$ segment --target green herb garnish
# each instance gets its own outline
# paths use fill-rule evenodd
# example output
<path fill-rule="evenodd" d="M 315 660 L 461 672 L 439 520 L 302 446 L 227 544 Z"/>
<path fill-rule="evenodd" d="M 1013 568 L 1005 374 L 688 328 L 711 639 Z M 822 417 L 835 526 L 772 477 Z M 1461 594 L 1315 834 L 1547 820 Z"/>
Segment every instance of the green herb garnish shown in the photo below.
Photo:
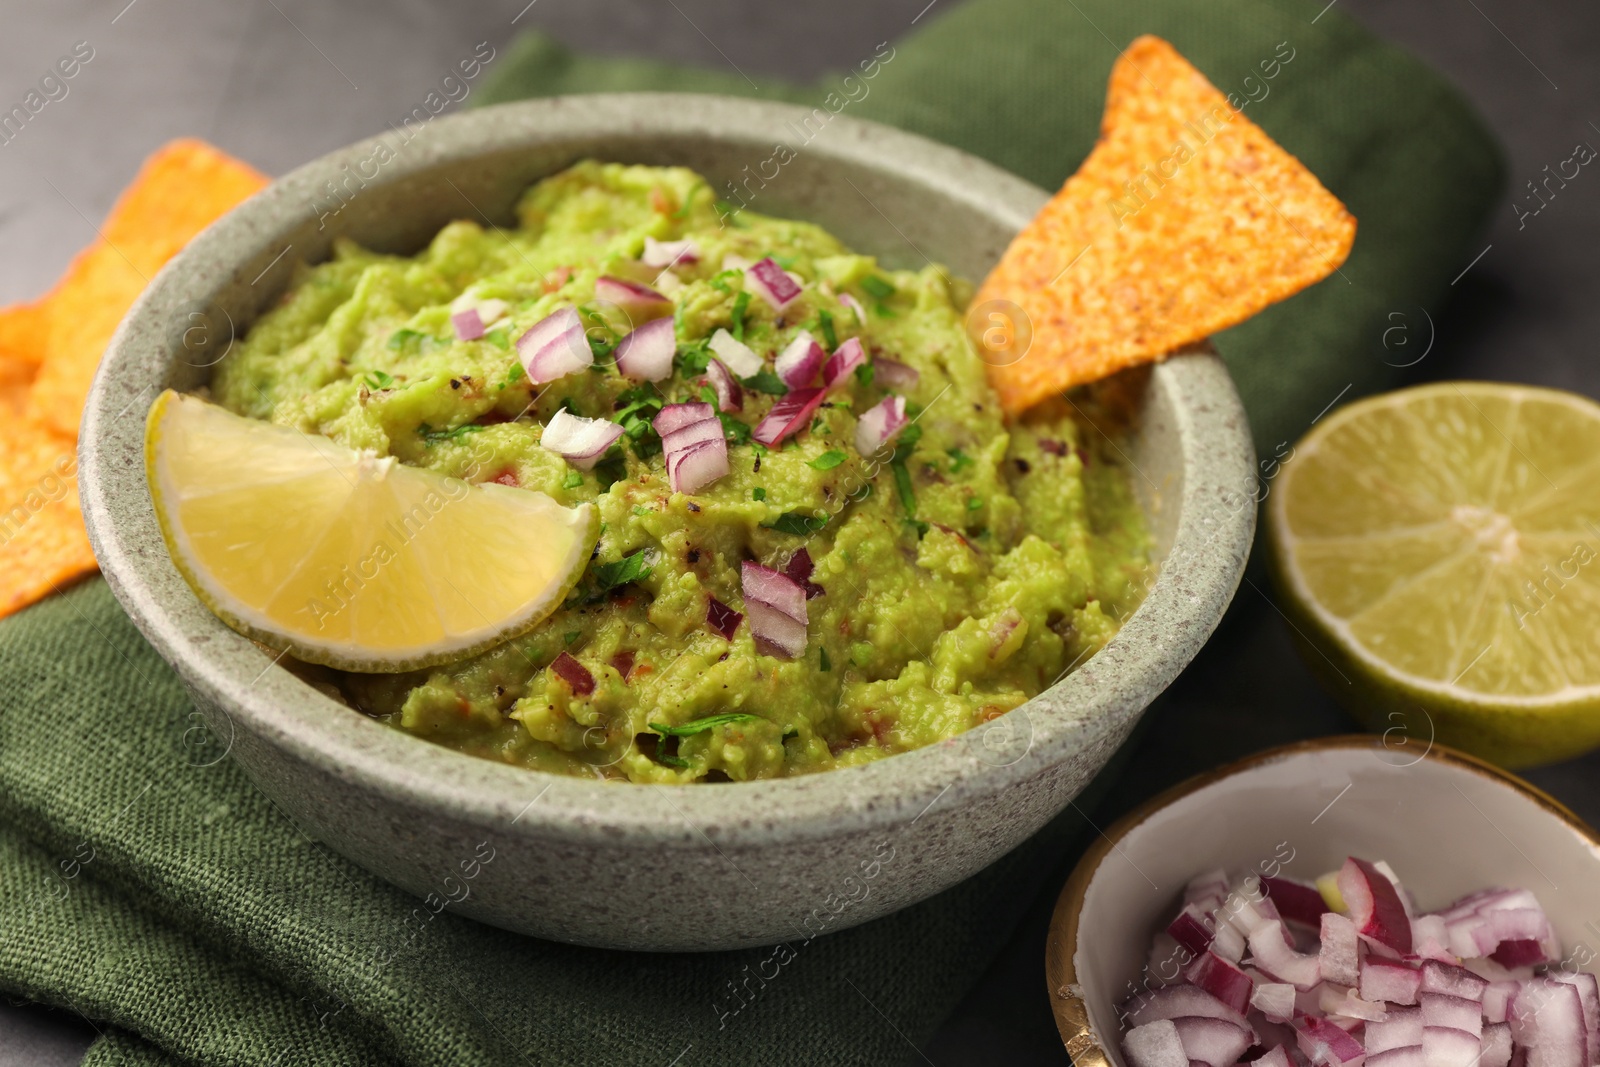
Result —
<path fill-rule="evenodd" d="M 830 350 L 837 348 L 838 342 L 831 312 L 827 310 L 819 310 L 819 328 Z"/>
<path fill-rule="evenodd" d="M 431 336 L 420 331 L 408 328 L 402 328 L 394 332 L 388 339 L 387 346 L 390 350 L 398 351 L 416 349 L 425 341 L 432 341 Z"/>
<path fill-rule="evenodd" d="M 692 736 L 722 725 L 755 719 L 755 715 L 750 713 L 734 712 L 714 715 L 695 720 L 678 726 L 670 726 L 653 722 L 648 723 L 649 728 L 666 737 L 685 737 Z"/>
<path fill-rule="evenodd" d="M 771 369 L 764 369 L 751 377 L 742 379 L 743 384 L 752 390 L 770 395 L 781 396 L 788 392 L 788 388 L 776 374 Z"/>
<path fill-rule="evenodd" d="M 501 350 L 509 350 L 510 346 L 510 341 L 508 333 L 502 329 L 486 334 L 483 339 Z M 517 366 L 520 368 L 520 362 Z"/>
<path fill-rule="evenodd" d="M 582 635 L 582 631 L 567 631 L 563 636 L 564 644 L 569 647 L 575 643 Z"/>
<path fill-rule="evenodd" d="M 831 672 L 831 662 L 825 647 L 819 647 L 820 670 L 824 672 Z"/>
<path fill-rule="evenodd" d="M 826 516 L 811 516 L 796 512 L 788 512 L 769 523 L 763 523 L 763 527 L 786 533 L 801 536 L 807 536 L 823 529 L 829 520 Z"/>
<path fill-rule="evenodd" d="M 582 486 L 583 482 L 583 475 L 575 469 L 568 472 L 563 481 L 562 487 L 566 489 L 576 488 Z"/>
<path fill-rule="evenodd" d="M 617 561 L 595 565 L 592 570 L 599 593 L 603 593 L 623 585 L 646 578 L 652 573 L 652 566 L 645 561 L 645 549 L 641 548 Z"/>
<path fill-rule="evenodd" d="M 984 500 L 980 497 L 975 496 L 968 499 L 966 507 L 969 512 L 974 512 L 982 509 L 984 505 Z"/>
<path fill-rule="evenodd" d="M 952 458 L 951 473 L 957 473 L 976 462 L 971 457 L 967 456 L 960 447 L 954 447 L 946 450 L 948 455 Z"/>
<path fill-rule="evenodd" d="M 847 459 L 847 455 L 844 451 L 835 449 L 825 452 L 808 462 L 808 466 L 815 470 L 822 471 L 830 470 L 837 467 Z"/>
<path fill-rule="evenodd" d="M 751 439 L 751 427 L 739 420 L 726 413 L 718 412 L 718 418 L 724 428 L 724 435 L 728 438 L 730 443 L 737 446 L 749 443 Z"/>
<path fill-rule="evenodd" d="M 873 363 L 866 362 L 856 367 L 854 373 L 856 378 L 861 385 L 870 387 L 875 381 L 875 369 Z"/>
<path fill-rule="evenodd" d="M 887 281 L 877 276 L 869 275 L 860 280 L 861 287 L 868 293 L 879 300 L 887 299 L 896 293 L 895 287 Z"/>
<path fill-rule="evenodd" d="M 395 385 L 395 379 L 383 370 L 376 369 L 363 376 L 363 380 L 371 390 L 389 389 Z"/>
<path fill-rule="evenodd" d="M 444 442 L 461 440 L 465 435 L 481 431 L 483 427 L 472 424 L 465 424 L 449 429 L 435 429 L 427 423 L 421 423 L 418 427 L 418 434 L 428 446 Z"/>
<path fill-rule="evenodd" d="M 767 498 L 767 490 L 763 487 L 756 487 L 752 489 L 752 499 L 756 501 L 765 501 Z"/>
<path fill-rule="evenodd" d="M 896 487 L 898 497 L 908 517 L 914 519 L 916 515 L 916 502 L 914 489 L 909 471 L 903 461 L 895 460 L 890 463 Z"/>
<path fill-rule="evenodd" d="M 655 757 L 656 762 L 675 769 L 687 769 L 691 766 L 690 761 L 685 758 L 660 754 Z"/>
<path fill-rule="evenodd" d="M 745 318 L 751 295 L 746 291 L 741 291 L 735 298 L 730 314 L 732 328 L 731 332 L 736 340 L 744 341 L 746 327 Z"/>

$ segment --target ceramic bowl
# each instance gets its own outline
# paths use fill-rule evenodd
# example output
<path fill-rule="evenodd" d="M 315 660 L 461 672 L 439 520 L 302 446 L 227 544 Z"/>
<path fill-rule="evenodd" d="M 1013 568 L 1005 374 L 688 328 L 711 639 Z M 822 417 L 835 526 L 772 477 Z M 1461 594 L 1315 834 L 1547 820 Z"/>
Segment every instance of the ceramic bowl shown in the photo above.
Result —
<path fill-rule="evenodd" d="M 1489 763 L 1421 738 L 1392 734 L 1331 737 L 1275 748 L 1182 783 L 1139 807 L 1109 828 L 1078 864 L 1058 900 L 1047 944 L 1047 979 L 1057 1024 L 1076 1067 L 1124 1067 L 1117 1009 L 1143 982 L 1152 937 L 1175 915 L 1186 881 L 1218 866 L 1234 875 L 1252 872 L 1309 880 L 1340 866 L 1348 855 L 1389 862 L 1422 910 L 1436 910 L 1478 889 L 1499 885 L 1533 890 L 1575 962 L 1590 959 L 1600 933 L 1595 921 L 1595 886 L 1600 884 L 1600 835 L 1549 795 Z"/>
<path fill-rule="evenodd" d="M 588 945 L 657 950 L 718 949 L 777 942 L 843 928 L 913 903 L 965 878 L 1021 842 L 1069 802 L 1122 743 L 1145 707 L 1177 674 L 1212 632 L 1237 586 L 1252 537 L 1253 454 L 1243 413 L 1222 362 L 1207 353 L 1173 358 L 1148 376 L 1139 427 L 1126 446 L 1161 561 L 1158 581 L 1112 643 L 1051 690 L 980 730 L 872 765 L 783 780 L 689 787 L 640 787 L 545 775 L 459 754 L 381 725 L 322 695 L 216 619 L 197 601 L 170 561 L 153 516 L 141 455 L 144 415 L 159 390 L 202 386 L 232 340 L 284 291 L 295 260 L 321 261 L 338 235 L 386 252 L 413 253 L 456 217 L 510 224 L 515 197 L 530 183 L 584 157 L 693 167 L 723 186 L 741 180 L 755 210 L 813 220 L 893 266 L 921 266 L 928 256 L 978 280 L 1046 199 L 1045 192 L 969 155 L 877 125 L 834 117 L 768 180 L 775 145 L 816 124 L 803 108 L 701 96 L 632 94 L 564 98 L 508 105 L 435 120 L 406 141 L 395 131 L 321 158 L 278 181 L 201 235 L 154 280 L 113 339 L 90 396 L 80 444 L 83 507 L 106 579 L 147 638 L 177 670 L 231 758 L 310 834 L 372 872 L 418 895 L 439 891 L 489 841 L 497 858 L 479 870 L 459 911 L 511 930 Z"/>

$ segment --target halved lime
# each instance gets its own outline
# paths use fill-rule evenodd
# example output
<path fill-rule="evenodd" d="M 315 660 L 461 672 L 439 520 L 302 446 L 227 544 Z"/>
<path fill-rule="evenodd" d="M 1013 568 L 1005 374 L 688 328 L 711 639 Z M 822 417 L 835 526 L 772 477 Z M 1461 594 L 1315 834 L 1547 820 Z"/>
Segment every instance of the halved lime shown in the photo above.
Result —
<path fill-rule="evenodd" d="M 1408 389 L 1356 402 L 1337 411 L 1299 442 L 1267 499 L 1268 540 L 1279 588 L 1291 606 L 1307 661 L 1352 710 L 1376 729 L 1401 729 L 1420 744 L 1431 737 L 1511 767 L 1569 758 L 1600 744 L 1600 414 L 1600 404 L 1562 391 L 1493 383 L 1447 382 Z"/>
<path fill-rule="evenodd" d="M 167 391 L 153 404 L 146 427 L 146 465 L 156 514 L 173 560 L 203 602 L 234 629 L 304 660 L 356 671 L 396 671 L 452 661 L 535 627 L 559 605 L 581 575 L 598 536 L 598 515 L 588 503 L 569 510 L 541 493 L 494 484 L 476 485 L 341 446 L 326 438 L 233 414 L 202 399 Z"/>

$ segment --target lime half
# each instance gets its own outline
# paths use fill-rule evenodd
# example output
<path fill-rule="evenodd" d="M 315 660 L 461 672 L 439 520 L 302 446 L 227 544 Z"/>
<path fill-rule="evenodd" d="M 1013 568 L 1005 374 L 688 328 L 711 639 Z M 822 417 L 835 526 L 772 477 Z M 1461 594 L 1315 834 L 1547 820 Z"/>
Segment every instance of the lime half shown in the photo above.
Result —
<path fill-rule="evenodd" d="M 1600 744 L 1600 458 L 1600 405 L 1567 392 L 1511 385 L 1448 381 L 1378 396 L 1340 408 L 1298 443 L 1267 500 L 1268 537 L 1276 579 L 1291 608 L 1307 661 L 1352 710 L 1376 729 L 1402 729 L 1419 742 L 1434 738 L 1511 767 L 1569 758 Z"/>

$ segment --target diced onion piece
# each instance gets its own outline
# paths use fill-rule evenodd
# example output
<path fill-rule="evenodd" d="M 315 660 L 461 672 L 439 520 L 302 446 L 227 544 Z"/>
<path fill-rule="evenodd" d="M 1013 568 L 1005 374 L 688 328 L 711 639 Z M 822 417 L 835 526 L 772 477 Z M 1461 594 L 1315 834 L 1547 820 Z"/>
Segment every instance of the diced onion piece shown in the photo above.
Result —
<path fill-rule="evenodd" d="M 1246 1011 L 1253 988 L 1253 980 L 1230 961 L 1220 956 L 1213 950 L 1196 958 L 1184 973 L 1187 980 L 1239 1012 Z"/>
<path fill-rule="evenodd" d="M 761 295 L 775 310 L 782 311 L 801 294 L 801 287 L 769 256 L 744 268 L 747 285 Z"/>
<path fill-rule="evenodd" d="M 1287 983 L 1257 983 L 1251 995 L 1250 1006 L 1260 1012 L 1270 1020 L 1282 1023 L 1291 1020 L 1295 1011 L 1296 991 L 1292 985 Z"/>
<path fill-rule="evenodd" d="M 803 331 L 776 357 L 773 370 L 788 388 L 800 388 L 811 384 L 826 359 L 826 354 L 807 331 Z"/>
<path fill-rule="evenodd" d="M 1301 1051 L 1312 1064 L 1322 1067 L 1358 1067 L 1365 1058 L 1366 1052 L 1361 1043 L 1344 1030 L 1328 1020 L 1302 1015 L 1294 1021 L 1298 1044 Z"/>
<path fill-rule="evenodd" d="M 1363 1039 L 1369 1054 L 1377 1053 L 1410 1046 L 1420 1046 L 1422 1039 L 1423 1022 L 1420 1009 L 1416 1007 L 1390 1007 L 1384 1019 L 1370 1022 L 1364 1030 Z"/>
<path fill-rule="evenodd" d="M 858 324 L 865 325 L 866 321 L 866 314 L 861 304 L 852 294 L 843 293 L 838 296 L 839 303 L 849 309 L 857 319 Z"/>
<path fill-rule="evenodd" d="M 571 307 L 565 307 L 540 320 L 516 341 L 517 351 L 529 379 L 533 384 L 544 384 L 593 365 L 593 354 L 577 311 Z"/>
<path fill-rule="evenodd" d="M 1422 1048 L 1424 1061 L 1427 1067 L 1477 1067 L 1482 1042 L 1477 1035 L 1450 1028 L 1424 1025 Z"/>
<path fill-rule="evenodd" d="M 1350 917 L 1363 937 L 1403 955 L 1412 951 L 1411 921 L 1396 886 L 1371 863 L 1351 856 L 1340 870 L 1337 880 L 1339 892 Z"/>
<path fill-rule="evenodd" d="M 603 275 L 596 280 L 595 296 L 598 301 L 614 304 L 626 310 L 659 310 L 670 304 L 670 300 L 658 291 L 642 284 L 608 275 Z"/>
<path fill-rule="evenodd" d="M 1320 981 L 1320 967 L 1318 957 L 1299 953 L 1289 940 L 1286 928 L 1279 919 L 1257 927 L 1248 938 L 1253 961 L 1258 969 L 1276 979 L 1291 983 L 1299 990 L 1309 990 Z"/>
<path fill-rule="evenodd" d="M 1470 1033 L 1475 1037 L 1481 1034 L 1482 1017 L 1480 1002 L 1447 994 L 1423 992 L 1419 996 L 1419 1006 L 1424 1027 L 1443 1027 Z"/>
<path fill-rule="evenodd" d="M 832 388 L 846 379 L 848 375 L 865 362 L 865 352 L 858 338 L 849 338 L 841 344 L 829 358 L 823 368 L 823 379 L 825 387 Z"/>
<path fill-rule="evenodd" d="M 825 594 L 825 589 L 809 580 L 814 570 L 814 565 L 807 549 L 803 546 L 793 553 L 783 569 L 783 573 L 796 582 L 804 589 L 808 600 Z"/>
<path fill-rule="evenodd" d="M 1420 971 L 1402 962 L 1369 956 L 1361 962 L 1359 988 L 1361 998 L 1371 1001 L 1381 1001 L 1393 1004 L 1416 1005 L 1421 981 Z"/>
<path fill-rule="evenodd" d="M 1180 945 L 1197 955 L 1206 951 L 1209 947 L 1213 937 L 1211 920 L 1201 908 L 1194 904 L 1186 904 L 1177 917 L 1169 924 L 1167 931 Z"/>
<path fill-rule="evenodd" d="M 707 617 L 707 624 L 713 631 L 727 640 L 731 640 L 744 616 L 723 603 L 714 596 L 708 596 Z"/>
<path fill-rule="evenodd" d="M 726 329 L 718 328 L 711 337 L 709 344 L 711 350 L 740 379 L 750 378 L 763 370 L 764 362 L 755 352 L 734 337 Z"/>
<path fill-rule="evenodd" d="M 895 438 L 908 424 L 904 397 L 889 396 L 861 415 L 856 426 L 855 441 L 857 451 L 863 456 L 871 456 Z"/>
<path fill-rule="evenodd" d="M 1314 929 L 1319 928 L 1322 915 L 1329 910 L 1316 887 L 1280 877 L 1261 877 L 1261 885 L 1284 919 Z M 877 360 L 877 365 L 881 366 L 882 360 Z"/>
<path fill-rule="evenodd" d="M 1209 1067 L 1230 1067 L 1253 1042 L 1253 1035 L 1248 1028 L 1224 1020 L 1201 1017 L 1188 1017 L 1173 1020 L 1185 1053 L 1189 1060 L 1205 1064 Z"/>
<path fill-rule="evenodd" d="M 589 471 L 624 433 L 620 425 L 606 420 L 587 418 L 573 415 L 565 409 L 560 409 L 549 421 L 544 428 L 540 441 L 541 447 L 561 455 L 576 468 Z"/>
<path fill-rule="evenodd" d="M 595 681 L 591 672 L 567 652 L 562 651 L 550 665 L 552 671 L 565 681 L 575 695 L 582 696 L 592 694 L 595 688 Z"/>
<path fill-rule="evenodd" d="M 741 568 L 742 588 L 752 633 L 763 651 L 793 659 L 803 654 L 807 643 L 807 617 L 805 592 L 799 584 L 780 572 L 757 563 L 746 561 Z"/>
<path fill-rule="evenodd" d="M 1523 983 L 1511 1003 L 1507 1021 L 1514 1044 L 1537 1051 L 1537 1057 L 1529 1056 L 1530 1066 L 1536 1062 L 1541 1067 L 1586 1067 L 1591 1061 L 1587 1048 L 1587 1028 L 1579 989 L 1548 977 L 1537 977 Z"/>
<path fill-rule="evenodd" d="M 1283 1045 L 1275 1045 L 1254 1061 L 1254 1067 L 1294 1067 L 1289 1055 Z"/>
<path fill-rule="evenodd" d="M 823 401 L 825 394 L 823 389 L 817 388 L 795 389 L 776 400 L 767 416 L 752 430 L 752 438 L 764 445 L 772 448 L 790 435 L 804 428 L 813 414 Z"/>
<path fill-rule="evenodd" d="M 1347 1020 L 1380 1021 L 1386 1018 L 1386 1010 L 1382 1004 L 1370 1002 L 1357 997 L 1346 988 L 1330 984 L 1322 984 L 1315 989 L 1318 995 L 1317 1006 L 1326 1015 L 1337 1016 Z"/>
<path fill-rule="evenodd" d="M 667 453 L 667 471 L 672 491 L 688 494 L 696 492 L 712 482 L 728 474 L 730 469 L 725 438 L 720 435 L 714 439 L 698 442 L 680 450 Z"/>
<path fill-rule="evenodd" d="M 711 405 L 703 402 L 691 402 L 665 405 L 652 420 L 652 426 L 663 439 L 669 434 L 687 425 L 708 420 L 715 420 L 716 414 Z"/>
<path fill-rule="evenodd" d="M 1513 1044 L 1508 1023 L 1501 1022 L 1485 1025 L 1481 1041 L 1481 1049 L 1477 1067 L 1508 1067 L 1513 1053 Z"/>
<path fill-rule="evenodd" d="M 725 433 L 720 420 L 716 418 L 710 418 L 682 426 L 661 436 L 664 450 L 668 456 L 705 442 L 725 439 Z"/>
<path fill-rule="evenodd" d="M 1173 1019 L 1185 1017 L 1206 1017 L 1226 1020 L 1241 1026 L 1248 1026 L 1246 1015 L 1194 985 L 1177 985 L 1156 990 L 1132 1000 L 1124 1006 L 1123 1011 L 1134 1024 L 1142 1024 L 1161 1019 Z"/>
<path fill-rule="evenodd" d="M 1319 967 L 1322 980 L 1348 987 L 1358 986 L 1359 980 L 1360 940 L 1353 923 L 1346 917 L 1330 911 L 1321 915 L 1320 933 Z"/>
<path fill-rule="evenodd" d="M 1419 992 L 1424 993 L 1443 993 L 1480 1004 L 1488 985 L 1488 981 L 1464 968 L 1434 960 L 1427 960 L 1421 964 Z"/>
<path fill-rule="evenodd" d="M 705 381 L 710 385 L 717 399 L 717 406 L 720 411 L 727 412 L 738 411 L 743 405 L 743 389 L 726 365 L 719 359 L 713 357 L 708 362 Z"/>
<path fill-rule="evenodd" d="M 687 239 L 675 241 L 659 241 L 647 236 L 644 243 L 644 250 L 641 260 L 648 266 L 659 268 L 667 268 L 680 263 L 690 264 L 698 262 L 700 255 L 700 250 L 693 240 Z"/>
<path fill-rule="evenodd" d="M 478 310 L 474 307 L 452 314 L 451 321 L 454 331 L 459 340 L 475 340 L 484 336 L 485 329 Z"/>
<path fill-rule="evenodd" d="M 884 387 L 894 389 L 913 389 L 920 381 L 920 373 L 917 369 L 906 364 L 886 357 L 875 357 L 872 362 L 874 370 L 874 380 Z"/>
<path fill-rule="evenodd" d="M 674 322 L 671 317 L 663 317 L 646 323 L 627 334 L 617 346 L 615 352 L 618 371 L 630 379 L 646 381 L 659 381 L 671 376 L 676 348 Z"/>
<path fill-rule="evenodd" d="M 1189 1058 L 1184 1048 L 1175 1023 L 1168 1018 L 1134 1027 L 1122 1036 L 1122 1047 L 1130 1067 L 1189 1067 Z"/>

